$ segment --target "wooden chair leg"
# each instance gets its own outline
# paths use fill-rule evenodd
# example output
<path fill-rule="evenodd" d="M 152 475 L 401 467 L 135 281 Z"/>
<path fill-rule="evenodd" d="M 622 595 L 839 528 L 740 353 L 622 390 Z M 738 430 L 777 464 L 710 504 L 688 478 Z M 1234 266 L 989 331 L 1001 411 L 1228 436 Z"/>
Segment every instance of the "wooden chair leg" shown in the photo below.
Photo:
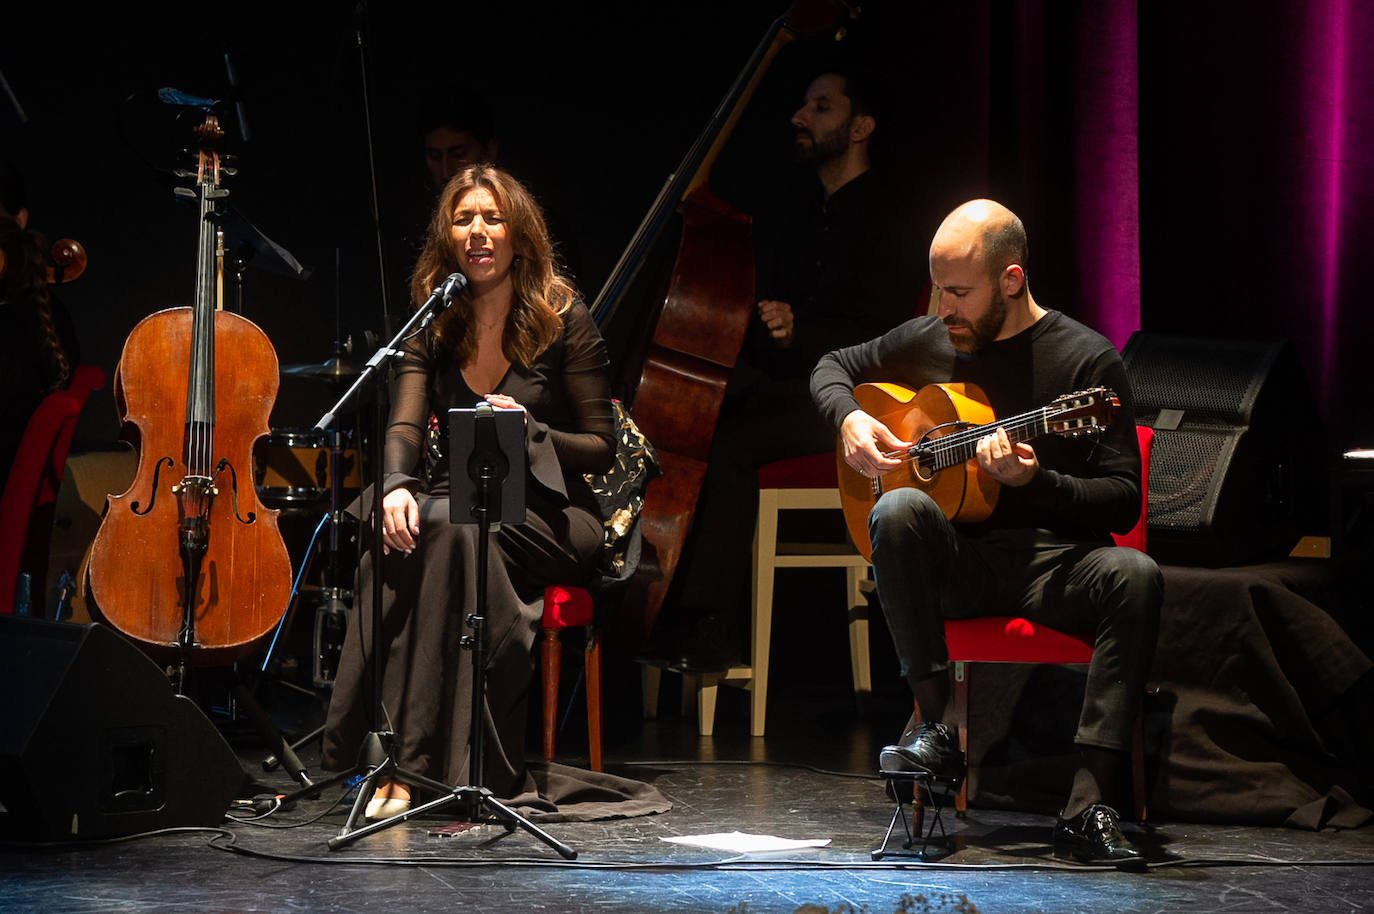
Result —
<path fill-rule="evenodd" d="M 753 546 L 751 628 L 751 736 L 762 737 L 765 733 L 769 666 L 771 642 L 771 625 L 776 567 L 778 520 L 778 495 L 776 489 L 761 489 L 759 493 L 758 510 Z M 701 731 L 703 735 L 710 735 L 710 728 Z M 714 696 L 712 696 L 712 713 L 714 713 Z"/>
<path fill-rule="evenodd" d="M 702 675 L 694 673 L 685 672 L 681 673 L 681 689 L 679 713 L 685 718 L 689 717 L 696 710 L 696 706 L 702 681 Z"/>
<path fill-rule="evenodd" d="M 602 744 L 602 700 L 601 639 L 600 632 L 590 627 L 587 632 L 587 647 L 585 659 L 585 670 L 590 766 L 593 771 L 603 771 Z"/>
<path fill-rule="evenodd" d="M 543 628 L 544 636 L 542 642 L 542 674 L 543 696 L 543 756 L 545 762 L 551 762 L 555 754 L 555 740 L 559 685 L 561 670 L 561 643 L 559 629 Z"/>
<path fill-rule="evenodd" d="M 641 664 L 642 699 L 643 717 L 647 720 L 655 720 L 657 716 L 662 668 L 648 664 Z"/>
<path fill-rule="evenodd" d="M 713 731 L 716 702 L 721 676 L 717 673 L 708 673 L 699 675 L 699 684 L 697 690 L 698 728 L 699 736 L 711 736 Z"/>
<path fill-rule="evenodd" d="M 1134 813 L 1136 821 L 1143 823 L 1147 820 L 1148 808 L 1148 798 L 1146 792 L 1144 755 L 1143 704 L 1136 716 L 1132 739 L 1131 762 Z"/>
<path fill-rule="evenodd" d="M 968 723 L 969 679 L 970 665 L 963 662 L 954 663 L 951 709 L 952 715 L 957 730 L 960 747 L 967 763 L 968 755 Z M 968 776 L 967 769 L 955 801 L 956 816 L 962 817 L 966 816 L 967 806 Z"/>
<path fill-rule="evenodd" d="M 771 621 L 773 605 L 773 568 L 756 572 L 755 596 L 752 614 L 751 674 L 751 735 L 757 737 L 765 736 L 769 666 L 771 642 Z M 759 578 L 766 579 L 766 586 L 760 585 Z"/>
<path fill-rule="evenodd" d="M 866 599 L 861 586 L 866 569 L 850 566 L 845 568 L 849 608 L 848 626 L 852 680 L 857 699 L 861 702 L 872 692 L 869 649 L 869 623 Z"/>

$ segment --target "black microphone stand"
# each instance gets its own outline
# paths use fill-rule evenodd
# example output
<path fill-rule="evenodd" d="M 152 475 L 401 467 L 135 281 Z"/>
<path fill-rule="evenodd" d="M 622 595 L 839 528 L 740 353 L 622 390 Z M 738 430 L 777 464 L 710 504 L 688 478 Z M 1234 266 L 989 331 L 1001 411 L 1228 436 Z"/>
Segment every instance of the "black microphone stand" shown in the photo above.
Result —
<path fill-rule="evenodd" d="M 409 819 L 456 803 L 460 804 L 466 821 L 503 824 L 508 833 L 520 827 L 569 860 L 577 859 L 576 851 L 548 834 L 495 797 L 481 782 L 485 764 L 484 741 L 485 678 L 488 647 L 486 633 L 487 597 L 487 566 L 491 523 L 523 521 L 524 501 L 520 500 L 517 517 L 502 517 L 501 482 L 511 474 L 524 475 L 523 437 L 514 436 L 509 452 L 504 454 L 498 440 L 495 412 L 489 403 L 479 403 L 473 413 L 472 453 L 461 453 L 455 444 L 450 447 L 451 478 L 455 482 L 451 496 L 450 518 L 454 523 L 478 523 L 478 539 L 476 581 L 476 610 L 465 619 L 473 633 L 462 638 L 462 647 L 472 651 L 472 699 L 469 774 L 476 779 L 475 784 L 451 787 L 441 784 L 438 790 L 446 795 L 407 811 L 352 831 L 353 816 L 342 833 L 327 842 L 331 850 Z M 463 516 L 458 480 L 464 476 L 476 484 L 469 517 Z M 456 414 L 468 411 L 450 411 L 451 442 L 460 436 L 452 429 Z M 431 787 L 436 782 L 419 777 L 416 782 Z"/>
<path fill-rule="evenodd" d="M 282 798 L 281 805 L 286 807 L 302 796 L 317 796 L 323 789 L 363 773 L 364 777 L 358 788 L 358 794 L 341 833 L 348 835 L 372 798 L 377 781 L 384 778 L 443 791 L 449 791 L 448 785 L 399 768 L 394 761 L 394 733 L 380 726 L 384 715 L 382 705 L 383 663 L 381 606 L 384 593 L 383 567 L 384 545 L 382 537 L 383 483 L 382 475 L 387 397 L 387 371 L 393 359 L 403 355 L 398 346 L 410 337 L 423 331 L 439 312 L 447 308 L 453 297 L 466 286 L 466 278 L 460 273 L 453 273 L 445 280 L 397 333 L 368 360 L 359 376 L 334 406 L 317 423 L 315 428 L 322 431 L 329 429 L 339 412 L 370 382 L 375 384 L 373 433 L 369 451 L 372 470 L 371 502 L 372 534 L 369 548 L 372 561 L 371 664 L 371 694 L 369 704 L 370 732 L 364 737 L 355 766 L 324 780 L 306 786 Z"/>

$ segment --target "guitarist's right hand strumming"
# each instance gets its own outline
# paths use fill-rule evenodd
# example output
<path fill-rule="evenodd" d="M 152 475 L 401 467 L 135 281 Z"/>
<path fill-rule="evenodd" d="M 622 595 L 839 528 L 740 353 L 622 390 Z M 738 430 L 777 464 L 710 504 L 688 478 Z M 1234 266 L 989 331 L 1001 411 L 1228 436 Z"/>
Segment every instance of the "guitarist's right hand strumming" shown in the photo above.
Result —
<path fill-rule="evenodd" d="M 893 433 L 886 425 L 861 409 L 857 409 L 845 416 L 840 428 L 840 438 L 844 461 L 862 476 L 874 478 L 895 469 L 901 465 L 913 443 L 902 439 Z"/>

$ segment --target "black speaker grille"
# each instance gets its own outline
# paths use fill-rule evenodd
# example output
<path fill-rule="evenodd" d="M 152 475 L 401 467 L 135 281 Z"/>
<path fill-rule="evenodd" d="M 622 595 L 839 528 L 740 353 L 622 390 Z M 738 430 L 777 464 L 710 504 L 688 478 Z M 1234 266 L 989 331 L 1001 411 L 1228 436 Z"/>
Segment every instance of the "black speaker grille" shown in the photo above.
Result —
<path fill-rule="evenodd" d="M 1157 431 L 1152 453 L 1149 486 L 1149 523 L 1151 530 L 1200 532 L 1210 525 L 1214 488 L 1221 483 L 1217 468 L 1226 465 L 1236 444 L 1240 431 L 1232 427 L 1193 427 L 1169 431 Z"/>
<path fill-rule="evenodd" d="M 1261 385 L 1281 347 L 1273 342 L 1243 342 L 1152 336 L 1136 333 L 1122 352 L 1138 409 L 1166 409 L 1193 410 L 1244 423 L 1248 421 Z"/>

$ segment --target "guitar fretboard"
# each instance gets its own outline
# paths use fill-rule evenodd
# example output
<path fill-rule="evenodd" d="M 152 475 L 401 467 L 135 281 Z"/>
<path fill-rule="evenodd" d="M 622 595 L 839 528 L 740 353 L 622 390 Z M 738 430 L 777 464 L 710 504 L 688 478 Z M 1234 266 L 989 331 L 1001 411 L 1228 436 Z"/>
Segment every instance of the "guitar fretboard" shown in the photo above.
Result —
<path fill-rule="evenodd" d="M 923 468 L 938 471 L 963 463 L 975 457 L 978 441 L 999 428 L 1005 429 L 1012 444 L 1025 442 L 1048 432 L 1047 418 L 1052 412 L 1047 408 L 1043 407 L 1027 413 L 984 425 L 966 427 L 952 433 L 920 443 L 910 450 L 910 456 L 918 459 Z"/>
<path fill-rule="evenodd" d="M 909 457 L 917 459 L 923 470 L 937 472 L 973 459 L 976 455 L 978 441 L 1000 428 L 1004 429 L 1013 444 L 1021 443 L 1048 434 L 1074 434 L 1089 430 L 1100 430 L 1103 426 L 1090 416 L 1079 418 L 1062 418 L 1073 403 L 1060 400 L 1053 404 L 988 424 L 966 426 L 949 434 L 919 443 L 908 452 Z"/>

